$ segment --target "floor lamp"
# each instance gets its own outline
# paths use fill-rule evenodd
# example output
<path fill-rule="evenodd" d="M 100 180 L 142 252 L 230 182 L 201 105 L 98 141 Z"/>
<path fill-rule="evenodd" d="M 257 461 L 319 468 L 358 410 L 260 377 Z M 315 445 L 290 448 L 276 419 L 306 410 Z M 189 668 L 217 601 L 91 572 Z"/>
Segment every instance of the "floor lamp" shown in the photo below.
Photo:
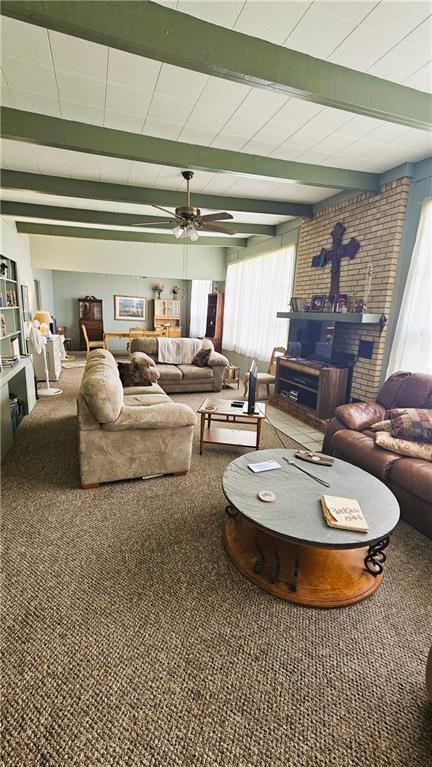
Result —
<path fill-rule="evenodd" d="M 47 339 L 32 325 L 29 335 L 29 342 L 32 354 L 39 355 L 41 352 L 43 356 L 46 384 L 46 388 L 42 388 L 38 389 L 38 396 L 43 397 L 56 396 L 62 394 L 62 390 L 60 388 L 52 387 L 50 384 L 47 361 L 46 348 Z M 51 319 L 50 313 L 46 312 L 47 317 L 45 318 L 45 322 L 49 323 Z M 42 312 L 37 313 L 42 315 Z"/>

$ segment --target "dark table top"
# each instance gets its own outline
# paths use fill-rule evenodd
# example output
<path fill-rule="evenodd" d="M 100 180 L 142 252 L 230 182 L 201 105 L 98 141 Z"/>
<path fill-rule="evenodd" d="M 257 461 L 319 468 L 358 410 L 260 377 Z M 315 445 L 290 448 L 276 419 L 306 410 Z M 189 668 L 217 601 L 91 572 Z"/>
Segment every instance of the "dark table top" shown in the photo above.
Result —
<path fill-rule="evenodd" d="M 333 548 L 354 548 L 364 546 L 384 538 L 393 530 L 399 519 L 399 505 L 394 495 L 381 481 L 359 468 L 337 458 L 332 467 L 317 465 L 295 458 L 295 450 L 285 449 L 273 449 L 251 452 L 236 459 L 226 469 L 223 479 L 224 493 L 230 504 L 246 517 L 261 527 L 287 539 L 300 543 Z M 365 517 L 369 528 L 368 533 L 359 533 L 329 527 L 325 521 L 320 501 L 323 494 L 357 499 Z M 256 474 L 248 468 L 248 464 L 275 459 L 283 468 Z M 283 456 L 295 461 L 300 467 L 331 483 L 330 489 L 325 487 L 286 463 Z M 276 496 L 276 501 L 268 503 L 258 500 L 257 493 L 261 490 L 272 490 Z"/>

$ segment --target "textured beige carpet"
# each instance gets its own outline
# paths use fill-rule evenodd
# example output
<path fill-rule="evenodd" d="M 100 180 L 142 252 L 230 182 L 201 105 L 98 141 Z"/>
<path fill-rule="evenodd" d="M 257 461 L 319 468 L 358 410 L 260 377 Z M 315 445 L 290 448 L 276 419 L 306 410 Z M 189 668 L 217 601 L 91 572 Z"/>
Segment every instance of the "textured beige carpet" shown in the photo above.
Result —
<path fill-rule="evenodd" d="M 200 458 L 195 444 L 192 472 L 186 477 L 123 482 L 88 491 L 78 489 L 77 440 L 74 397 L 83 371 L 71 368 L 62 373 L 63 397 L 39 401 L 33 414 L 20 427 L 14 447 L 3 466 L 4 597 L 3 602 L 3 764 L 9 767 L 266 767 L 370 767 L 427 767 L 432 752 L 430 711 L 424 687 L 424 671 L 431 630 L 432 543 L 402 522 L 394 534 L 383 584 L 372 597 L 353 607 L 329 611 L 302 608 L 276 599 L 254 587 L 235 570 L 220 544 L 225 505 L 221 487 L 222 471 L 241 449 L 210 446 Z M 262 447 L 278 446 L 278 439 L 266 424 Z M 205 395 L 182 395 L 175 398 L 198 405 Z"/>

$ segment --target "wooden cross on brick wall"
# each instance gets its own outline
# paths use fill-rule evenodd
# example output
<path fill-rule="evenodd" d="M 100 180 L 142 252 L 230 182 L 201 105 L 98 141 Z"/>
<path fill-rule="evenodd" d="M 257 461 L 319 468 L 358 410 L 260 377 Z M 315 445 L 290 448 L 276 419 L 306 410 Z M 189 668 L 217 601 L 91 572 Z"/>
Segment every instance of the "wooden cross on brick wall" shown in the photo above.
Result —
<path fill-rule="evenodd" d="M 331 274 L 330 299 L 333 304 L 337 302 L 339 297 L 340 283 L 340 271 L 342 258 L 347 257 L 352 260 L 356 255 L 360 247 L 360 243 L 355 238 L 351 238 L 348 243 L 343 244 L 343 238 L 346 227 L 341 222 L 337 222 L 332 230 L 331 235 L 333 242 L 333 246 L 330 250 L 323 247 L 319 255 L 313 257 L 311 267 L 324 267 L 331 261 Z"/>

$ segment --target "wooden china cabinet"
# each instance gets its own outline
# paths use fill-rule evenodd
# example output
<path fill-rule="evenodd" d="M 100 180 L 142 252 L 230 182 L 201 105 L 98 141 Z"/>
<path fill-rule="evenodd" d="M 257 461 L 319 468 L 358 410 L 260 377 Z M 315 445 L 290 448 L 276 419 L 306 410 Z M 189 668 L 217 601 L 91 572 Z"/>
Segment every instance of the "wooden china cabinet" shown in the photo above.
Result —
<path fill-rule="evenodd" d="M 223 320 L 224 302 L 224 293 L 212 293 L 208 295 L 208 301 L 205 337 L 212 340 L 215 350 L 220 352 L 222 347 Z"/>
<path fill-rule="evenodd" d="M 90 341 L 103 341 L 104 326 L 103 325 L 103 308 L 101 299 L 97 299 L 93 296 L 86 296 L 83 298 L 78 299 L 78 312 L 80 336 L 80 350 L 86 350 L 86 345 L 81 326 L 85 325 L 87 332 Z"/>

